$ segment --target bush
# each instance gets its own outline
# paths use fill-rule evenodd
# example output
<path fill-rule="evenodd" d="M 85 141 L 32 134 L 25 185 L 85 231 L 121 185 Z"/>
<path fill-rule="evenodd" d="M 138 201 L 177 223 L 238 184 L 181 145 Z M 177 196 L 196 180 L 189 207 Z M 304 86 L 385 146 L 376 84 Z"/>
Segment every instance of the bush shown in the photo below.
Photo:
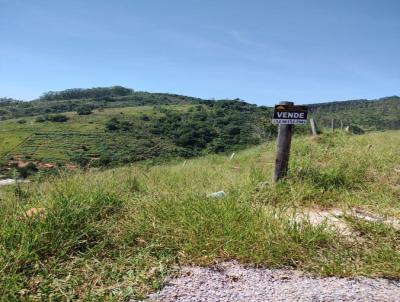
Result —
<path fill-rule="evenodd" d="M 82 152 L 77 152 L 72 155 L 71 158 L 72 161 L 78 164 L 82 167 L 85 167 L 89 164 L 90 160 L 90 159 L 84 152 L 80 151 Z"/>
<path fill-rule="evenodd" d="M 348 132 L 351 132 L 349 133 L 360 135 L 365 133 L 365 131 L 360 127 L 356 125 L 352 125 L 348 127 Z"/>
<path fill-rule="evenodd" d="M 35 119 L 36 122 L 43 122 L 47 121 L 54 122 L 65 122 L 69 119 L 66 115 L 62 114 L 53 114 L 55 115 L 50 115 L 40 116 Z"/>
<path fill-rule="evenodd" d="M 46 119 L 42 116 L 40 116 L 36 118 L 35 121 L 36 122 L 41 123 L 46 121 Z"/>
<path fill-rule="evenodd" d="M 147 115 L 142 115 L 141 118 L 141 120 L 146 121 L 150 121 L 150 117 Z"/>
<path fill-rule="evenodd" d="M 26 178 L 34 174 L 38 171 L 38 169 L 34 163 L 30 162 L 27 166 L 23 167 L 18 167 L 17 170 L 21 178 Z"/>
<path fill-rule="evenodd" d="M 82 106 L 77 109 L 77 114 L 80 115 L 90 115 L 92 112 L 92 108 L 89 106 Z"/>
<path fill-rule="evenodd" d="M 53 114 L 55 115 L 50 115 L 46 116 L 46 120 L 53 122 L 65 122 L 69 119 L 68 118 L 66 115 L 62 114 Z"/>
<path fill-rule="evenodd" d="M 113 131 L 120 130 L 124 131 L 128 131 L 132 129 L 133 126 L 132 123 L 131 123 L 127 121 L 120 121 L 116 118 L 115 117 L 106 122 L 105 128 L 106 126 L 106 130 Z"/>
<path fill-rule="evenodd" d="M 20 119 L 22 120 L 18 120 L 17 123 L 21 124 L 25 124 L 28 122 L 24 119 Z"/>
<path fill-rule="evenodd" d="M 116 118 L 112 118 L 108 121 L 107 121 L 105 126 L 107 130 L 112 131 L 118 130 L 120 126 L 120 122 Z"/>

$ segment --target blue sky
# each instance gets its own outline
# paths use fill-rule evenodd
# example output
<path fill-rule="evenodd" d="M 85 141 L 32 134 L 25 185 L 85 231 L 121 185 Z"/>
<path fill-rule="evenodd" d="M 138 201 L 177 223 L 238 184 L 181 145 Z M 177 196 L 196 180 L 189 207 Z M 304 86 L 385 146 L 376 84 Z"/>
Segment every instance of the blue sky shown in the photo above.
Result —
<path fill-rule="evenodd" d="M 361 98 L 374 98 L 400 94 L 400 1 L 394 0 L 271 0 L 117 0 L 113 1 L 95 0 L 42 1 L 38 0 L 0 0 L 0 96 L 30 100 L 46 91 L 80 87 L 85 88 L 102 86 L 123 85 L 137 90 L 174 93 L 207 98 L 240 98 L 252 103 L 271 105 L 281 100 L 291 100 L 297 103 L 304 103 Z"/>

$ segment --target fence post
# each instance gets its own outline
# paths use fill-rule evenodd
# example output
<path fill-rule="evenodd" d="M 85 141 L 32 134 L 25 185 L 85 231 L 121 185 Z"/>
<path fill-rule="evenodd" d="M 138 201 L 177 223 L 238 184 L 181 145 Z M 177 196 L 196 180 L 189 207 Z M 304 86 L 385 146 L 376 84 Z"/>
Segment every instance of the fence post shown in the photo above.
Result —
<path fill-rule="evenodd" d="M 331 129 L 333 133 L 334 131 L 334 119 L 332 119 L 331 125 Z"/>
<path fill-rule="evenodd" d="M 291 144 L 292 132 L 293 125 L 283 124 L 279 124 L 278 131 L 277 143 L 276 148 L 276 154 L 275 167 L 273 179 L 274 182 L 278 182 L 282 178 L 286 176 L 288 168 L 288 164 Z M 294 102 L 280 102 L 279 105 L 294 105 Z"/>
<path fill-rule="evenodd" d="M 318 134 L 317 129 L 316 123 L 314 119 L 312 118 L 310 118 L 310 123 L 313 137 L 314 136 L 316 136 Z"/>

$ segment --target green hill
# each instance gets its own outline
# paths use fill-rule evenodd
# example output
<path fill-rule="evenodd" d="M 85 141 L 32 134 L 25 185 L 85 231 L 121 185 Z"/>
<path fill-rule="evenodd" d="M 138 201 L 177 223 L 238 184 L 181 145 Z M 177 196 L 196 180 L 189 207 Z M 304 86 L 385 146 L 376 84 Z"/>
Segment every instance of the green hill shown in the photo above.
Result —
<path fill-rule="evenodd" d="M 0 188 L 0 271 L 0 301 L 49 300 L 122 301 L 144 297 L 161 286 L 165 276 L 177 266 L 190 264 L 203 265 L 234 259 L 245 264 L 299 269 L 324 276 L 362 276 L 400 278 L 399 203 L 399 131 L 371 132 L 358 136 L 339 131 L 327 131 L 316 138 L 308 136 L 308 126 L 296 126 L 287 178 L 277 185 L 269 184 L 274 163 L 275 143 L 267 143 L 275 137 L 277 128 L 271 124 L 272 108 L 253 105 L 240 100 L 204 100 L 175 95 L 138 92 L 124 89 L 108 88 L 47 93 L 38 100 L 24 102 L 7 99 L 1 100 L 0 147 L 4 172 L 12 176 L 11 166 L 17 166 L 22 177 L 39 170 L 48 173 L 65 169 L 76 169 L 71 173 L 61 173 L 53 177 L 32 177 L 32 183 Z M 310 115 L 323 127 L 329 127 L 332 119 L 368 130 L 398 129 L 399 97 L 392 97 L 373 101 L 352 101 L 310 105 Z M 339 232 L 326 222 L 315 224 L 300 213 L 324 214 L 342 212 L 340 220 L 346 232 Z M 208 194 L 222 190 L 227 194 L 219 199 L 210 198 Z M 231 159 L 223 153 L 246 148 Z M 43 211 L 30 217 L 25 214 L 32 208 Z M 361 218 L 358 210 L 372 215 L 368 220 Z M 104 166 L 122 166 L 118 168 L 99 170 Z"/>
<path fill-rule="evenodd" d="M 181 157 L 186 158 L 212 153 L 228 152 L 245 148 L 273 139 L 276 134 L 276 127 L 270 124 L 272 108 L 250 104 L 238 99 L 234 100 L 208 100 L 172 94 L 141 92 L 118 86 L 105 88 L 75 89 L 45 93 L 39 99 L 27 102 L 10 99 L 0 99 L 0 155 L 4 164 L 33 162 L 37 165 L 65 166 L 70 164 L 97 167 L 125 164 L 148 159 L 162 161 L 168 159 Z M 400 129 L 400 97 L 390 97 L 373 101 L 363 100 L 317 104 L 310 105 L 310 116 L 314 117 L 320 127 L 330 127 L 333 118 L 338 128 L 341 121 L 344 126 L 353 125 L 369 130 Z M 296 126 L 296 133 L 308 133 L 308 126 Z"/>
<path fill-rule="evenodd" d="M 126 88 L 118 87 L 85 89 L 70 89 L 58 92 L 48 92 L 38 99 L 30 101 L 22 101 L 6 98 L 0 99 L 0 120 L 45 114 L 61 113 L 75 111 L 82 106 L 86 106 L 92 109 L 118 108 L 132 106 L 145 106 L 179 104 L 198 104 L 201 99 L 172 94 L 159 93 L 137 92 Z"/>
<path fill-rule="evenodd" d="M 239 101 L 225 101 L 211 102 L 185 103 L 150 106 L 135 106 L 89 109 L 89 114 L 79 114 L 79 111 L 35 116 L 28 116 L 17 119 L 8 119 L 0 122 L 0 137 L 2 141 L 0 152 L 5 162 L 16 161 L 22 162 L 31 161 L 56 165 L 64 165 L 68 163 L 78 164 L 82 166 L 99 166 L 124 164 L 147 159 L 155 159 L 162 160 L 179 157 L 191 157 L 209 153 L 215 153 L 241 149 L 258 144 L 275 135 L 276 127 L 270 124 L 270 109 L 262 108 Z"/>
<path fill-rule="evenodd" d="M 377 130 L 400 129 L 400 97 L 395 96 L 373 100 L 355 100 L 339 102 L 332 102 L 309 105 L 309 109 L 313 117 L 324 127 L 331 127 L 332 119 L 334 120 L 335 127 L 340 127 L 341 122 L 345 125 L 352 125 L 352 124 L 360 126 L 366 130 Z"/>

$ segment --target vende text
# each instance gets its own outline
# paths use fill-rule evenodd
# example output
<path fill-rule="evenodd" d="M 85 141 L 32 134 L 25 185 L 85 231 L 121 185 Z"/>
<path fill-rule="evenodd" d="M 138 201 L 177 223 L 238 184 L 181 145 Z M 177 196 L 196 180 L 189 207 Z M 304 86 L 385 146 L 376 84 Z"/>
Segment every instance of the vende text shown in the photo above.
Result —
<path fill-rule="evenodd" d="M 277 117 L 279 118 L 283 118 L 304 119 L 305 117 L 305 113 L 301 112 L 302 113 L 296 112 L 277 112 Z"/>

